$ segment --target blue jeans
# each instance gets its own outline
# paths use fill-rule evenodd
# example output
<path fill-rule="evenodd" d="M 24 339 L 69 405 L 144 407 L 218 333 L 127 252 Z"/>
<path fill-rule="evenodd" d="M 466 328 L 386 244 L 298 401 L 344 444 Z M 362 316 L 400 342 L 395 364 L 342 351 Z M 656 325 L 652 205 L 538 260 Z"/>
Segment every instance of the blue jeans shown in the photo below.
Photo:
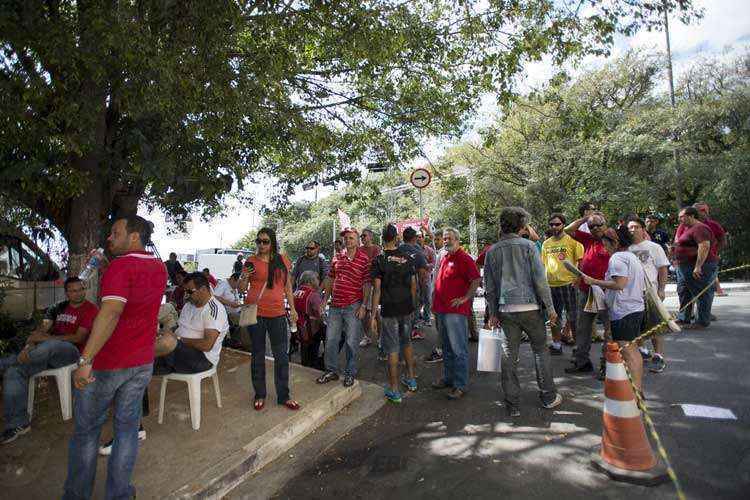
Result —
<path fill-rule="evenodd" d="M 286 315 L 272 318 L 259 316 L 257 324 L 248 326 L 252 344 L 251 377 L 256 399 L 266 399 L 266 373 L 265 369 L 266 333 L 269 337 L 274 358 L 274 380 L 277 398 L 277 403 L 282 404 L 290 399 L 289 378 L 288 333 Z"/>
<path fill-rule="evenodd" d="M 346 367 L 344 372 L 345 376 L 355 377 L 357 370 L 357 360 L 362 331 L 361 321 L 354 315 L 361 305 L 361 302 L 356 302 L 348 306 L 342 307 L 330 307 L 328 315 L 326 344 L 325 349 L 325 363 L 327 371 L 339 373 L 338 364 L 339 343 L 344 329 L 346 334 L 345 350 L 346 354 Z"/>
<path fill-rule="evenodd" d="M 105 499 L 130 499 L 135 493 L 135 489 L 130 482 L 138 451 L 138 431 L 142 414 L 142 403 L 143 395 L 152 377 L 153 364 L 148 364 L 125 369 L 92 372 L 95 381 L 80 390 L 74 388 L 74 411 L 75 429 L 69 445 L 68 471 L 63 500 L 91 499 L 95 478 L 101 429 L 107 418 L 109 406 L 113 406 L 114 412 L 113 424 L 114 438 L 112 452 L 108 461 Z"/>
<path fill-rule="evenodd" d="M 0 358 L 0 372 L 4 369 L 3 382 L 3 409 L 6 429 L 29 425 L 27 406 L 29 379 L 34 375 L 48 369 L 59 368 L 76 362 L 80 355 L 76 346 L 69 342 L 52 339 L 39 343 L 28 352 L 30 362 L 23 364 L 18 363 L 16 354 Z"/>
<path fill-rule="evenodd" d="M 693 277 L 694 264 L 680 264 L 677 269 L 677 290 L 681 309 L 691 300 L 706 287 L 715 281 L 718 267 L 716 262 L 705 262 L 702 267 L 702 276 L 699 280 Z M 710 286 L 705 293 L 698 298 L 697 303 L 697 323 L 704 326 L 708 326 L 711 321 L 710 316 L 715 290 L 715 286 Z M 680 313 L 679 318 L 684 321 L 690 322 L 692 318 L 692 305 Z"/>
<path fill-rule="evenodd" d="M 463 390 L 465 390 L 468 383 L 468 372 L 469 368 L 468 357 L 468 319 L 466 315 L 456 314 L 435 313 L 436 319 L 436 325 L 442 339 L 443 347 L 443 358 L 444 372 L 443 379 L 446 385 Z"/>
<path fill-rule="evenodd" d="M 420 284 L 420 308 L 417 312 L 416 319 L 420 319 L 424 321 L 429 323 L 431 320 L 431 302 L 432 294 L 430 293 L 431 285 L 429 281 L 426 283 Z"/>

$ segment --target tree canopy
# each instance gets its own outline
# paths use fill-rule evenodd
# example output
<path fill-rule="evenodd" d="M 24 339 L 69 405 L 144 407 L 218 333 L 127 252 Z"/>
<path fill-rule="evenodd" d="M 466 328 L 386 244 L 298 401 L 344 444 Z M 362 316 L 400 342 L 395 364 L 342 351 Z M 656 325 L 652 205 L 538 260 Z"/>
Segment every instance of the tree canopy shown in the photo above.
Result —
<path fill-rule="evenodd" d="M 280 180 L 275 196 L 286 197 L 297 182 L 321 174 L 352 173 L 359 161 L 375 158 L 393 163 L 416 154 L 424 137 L 459 133 L 482 92 L 495 91 L 504 101 L 512 94 L 514 79 L 526 62 L 550 54 L 555 62 L 588 54 L 606 54 L 615 34 L 660 26 L 663 5 L 687 19 L 698 15 L 690 0 L 615 0 L 603 3 L 592 0 L 371 0 L 309 1 L 97 0 L 1 0 L 0 15 L 0 193 L 53 223 L 67 239 L 71 255 L 80 257 L 99 242 L 108 219 L 134 210 L 141 202 L 178 216 L 201 208 L 207 215 L 219 211 L 224 197 L 234 187 L 240 190 L 258 174 L 271 174 Z"/>

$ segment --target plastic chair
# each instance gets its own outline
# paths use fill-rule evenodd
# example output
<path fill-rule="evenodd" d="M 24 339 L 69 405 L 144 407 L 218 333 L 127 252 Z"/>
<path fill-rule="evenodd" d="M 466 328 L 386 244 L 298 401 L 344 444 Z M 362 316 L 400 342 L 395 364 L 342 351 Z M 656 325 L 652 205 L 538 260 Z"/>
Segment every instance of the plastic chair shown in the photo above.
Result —
<path fill-rule="evenodd" d="M 169 380 L 182 381 L 187 383 L 188 390 L 192 429 L 197 430 L 200 428 L 201 420 L 201 383 L 204 378 L 212 378 L 218 408 L 222 407 L 218 376 L 215 366 L 209 370 L 193 374 L 185 374 L 173 373 L 163 376 L 161 385 L 158 423 L 162 425 L 164 416 L 164 408 L 167 384 Z"/>
<path fill-rule="evenodd" d="M 33 415 L 36 381 L 36 379 L 44 377 L 55 377 L 58 389 L 60 401 L 63 422 L 72 419 L 72 372 L 77 368 L 77 364 L 73 363 L 59 368 L 46 370 L 32 376 L 29 381 L 27 411 L 30 421 Z"/>

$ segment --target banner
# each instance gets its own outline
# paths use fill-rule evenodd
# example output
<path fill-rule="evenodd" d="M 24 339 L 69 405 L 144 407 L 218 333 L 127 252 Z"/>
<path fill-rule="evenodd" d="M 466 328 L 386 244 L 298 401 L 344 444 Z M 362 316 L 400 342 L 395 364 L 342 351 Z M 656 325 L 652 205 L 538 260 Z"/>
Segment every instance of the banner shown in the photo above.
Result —
<path fill-rule="evenodd" d="M 421 232 L 423 227 L 425 226 L 429 227 L 429 216 L 426 216 L 422 219 L 409 219 L 395 222 L 397 229 L 399 234 L 402 234 L 404 229 L 408 227 L 414 228 L 417 232 Z"/>

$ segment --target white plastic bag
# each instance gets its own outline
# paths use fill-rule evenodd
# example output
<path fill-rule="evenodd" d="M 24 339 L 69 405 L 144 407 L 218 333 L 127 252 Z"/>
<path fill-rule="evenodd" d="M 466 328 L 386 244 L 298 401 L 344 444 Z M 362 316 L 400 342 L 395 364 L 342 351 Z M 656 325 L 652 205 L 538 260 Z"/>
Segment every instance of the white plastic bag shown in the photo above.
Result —
<path fill-rule="evenodd" d="M 504 336 L 504 332 L 500 327 L 492 330 L 482 329 L 479 332 L 477 370 L 488 372 L 501 372 L 502 345 L 502 340 Z"/>

